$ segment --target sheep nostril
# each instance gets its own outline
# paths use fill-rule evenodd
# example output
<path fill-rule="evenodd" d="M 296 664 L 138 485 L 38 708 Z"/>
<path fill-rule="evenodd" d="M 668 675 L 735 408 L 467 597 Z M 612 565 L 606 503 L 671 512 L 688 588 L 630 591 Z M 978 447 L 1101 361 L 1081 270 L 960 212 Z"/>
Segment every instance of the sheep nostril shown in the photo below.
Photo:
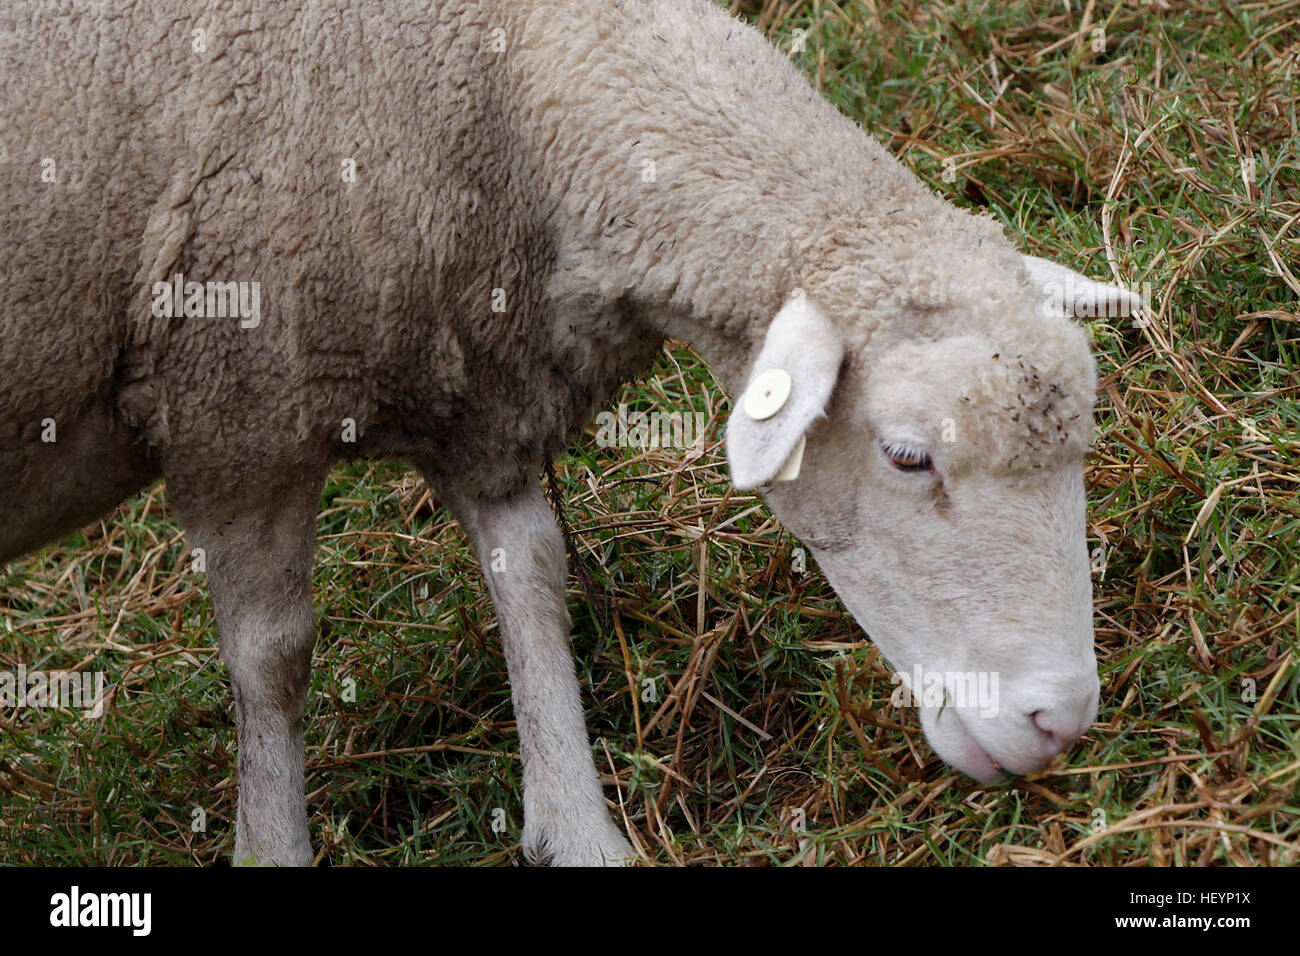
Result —
<path fill-rule="evenodd" d="M 1029 715 L 1032 722 L 1041 735 L 1042 752 L 1045 759 L 1050 759 L 1068 747 L 1073 738 L 1061 733 L 1057 728 L 1056 722 L 1049 711 L 1038 710 Z"/>

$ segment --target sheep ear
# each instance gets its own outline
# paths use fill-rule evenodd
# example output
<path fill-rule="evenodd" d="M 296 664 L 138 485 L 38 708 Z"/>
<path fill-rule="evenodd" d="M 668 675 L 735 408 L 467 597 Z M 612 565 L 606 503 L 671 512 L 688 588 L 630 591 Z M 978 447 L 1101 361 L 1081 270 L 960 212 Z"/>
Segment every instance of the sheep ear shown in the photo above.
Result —
<path fill-rule="evenodd" d="M 836 383 L 843 354 L 843 346 L 825 315 L 799 291 L 781 309 L 768 327 L 763 346 L 751 369 L 745 391 L 737 398 L 727 425 L 726 442 L 733 486 L 744 491 L 778 480 L 793 480 L 799 473 L 806 430 L 824 410 Z"/>
<path fill-rule="evenodd" d="M 1112 317 L 1132 315 L 1143 307 L 1142 297 L 1138 294 L 1118 287 L 1096 282 L 1066 267 L 1035 256 L 1021 255 L 1032 287 L 1040 294 L 1044 314 L 1063 314 L 1081 318 L 1101 316 Z"/>

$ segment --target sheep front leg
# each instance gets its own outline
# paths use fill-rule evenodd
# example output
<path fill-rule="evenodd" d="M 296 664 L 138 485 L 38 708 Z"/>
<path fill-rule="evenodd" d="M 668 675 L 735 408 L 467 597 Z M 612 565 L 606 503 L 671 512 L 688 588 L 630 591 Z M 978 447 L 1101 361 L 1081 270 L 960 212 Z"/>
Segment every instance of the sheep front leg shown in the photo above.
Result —
<path fill-rule="evenodd" d="M 311 595 L 311 573 L 318 485 L 306 483 L 232 505 L 208 502 L 182 509 L 193 546 L 204 549 L 207 578 L 217 619 L 221 653 L 231 676 L 237 724 L 239 783 L 234 860 L 236 865 L 310 865 L 313 855 L 308 831 L 304 787 L 303 720 L 315 631 Z"/>
<path fill-rule="evenodd" d="M 524 791 L 523 849 L 529 861 L 560 865 L 620 865 L 635 854 L 609 819 L 588 738 L 570 644 L 570 621 L 565 604 L 566 563 L 563 541 L 536 478 L 521 493 L 502 499 L 483 499 L 468 495 L 449 495 L 449 504 L 470 538 L 487 581 L 500 624 L 523 763 Z"/>

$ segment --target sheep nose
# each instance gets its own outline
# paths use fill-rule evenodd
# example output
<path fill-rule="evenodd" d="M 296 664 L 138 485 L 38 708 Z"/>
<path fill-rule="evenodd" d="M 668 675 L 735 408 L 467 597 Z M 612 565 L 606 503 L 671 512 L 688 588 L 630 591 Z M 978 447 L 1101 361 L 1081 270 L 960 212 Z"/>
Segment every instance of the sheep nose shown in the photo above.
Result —
<path fill-rule="evenodd" d="M 1041 735 L 1040 744 L 1044 760 L 1049 760 L 1070 746 L 1090 725 L 1096 710 L 1096 697 L 1091 697 L 1081 706 L 1060 706 L 1036 710 L 1028 716 Z"/>

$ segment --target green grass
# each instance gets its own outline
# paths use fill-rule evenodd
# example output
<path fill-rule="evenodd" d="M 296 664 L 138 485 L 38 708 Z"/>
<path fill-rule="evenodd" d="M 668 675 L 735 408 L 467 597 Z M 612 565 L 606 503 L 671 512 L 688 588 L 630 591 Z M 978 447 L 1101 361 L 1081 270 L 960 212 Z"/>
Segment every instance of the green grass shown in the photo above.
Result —
<path fill-rule="evenodd" d="M 1300 66 L 1300 3 L 1098 5 L 1082 31 L 1082 3 L 969 3 L 757 3 L 738 7 L 786 49 L 805 30 L 797 61 L 818 86 L 943 195 L 997 217 L 1025 250 L 1153 288 L 1154 320 L 1089 323 L 1102 374 L 1096 447 L 1089 463 L 1089 539 L 1105 563 L 1094 579 L 1103 701 L 1097 723 L 1070 755 L 1036 778 L 987 789 L 951 772 L 927 749 L 914 713 L 891 706 L 888 668 L 815 570 L 796 572 L 797 545 L 749 495 L 729 491 L 719 441 L 728 403 L 697 358 L 684 348 L 665 353 L 651 377 L 609 404 L 706 412 L 711 426 L 703 455 L 597 448 L 589 432 L 556 468 L 576 542 L 609 608 L 607 627 L 571 578 L 574 639 L 596 753 L 616 813 L 656 864 L 1295 864 L 1300 853 L 1300 616 L 1297 294 L 1300 290 L 1300 167 L 1294 97 Z M 312 838 L 331 864 L 519 863 L 520 765 L 495 621 L 464 537 L 407 469 L 387 463 L 338 466 L 323 497 L 315 587 L 320 630 L 306 727 Z M 38 709 L 0 713 L 0 862 L 56 864 L 217 864 L 230 856 L 236 775 L 231 705 L 202 577 L 187 570 L 184 541 L 157 487 L 85 531 L 0 570 L 0 668 L 107 670 L 114 696 L 103 721 Z M 1105 50 L 1092 50 L 1093 26 L 1105 25 Z M 1242 179 L 1243 158 L 1255 158 L 1254 184 Z"/>

